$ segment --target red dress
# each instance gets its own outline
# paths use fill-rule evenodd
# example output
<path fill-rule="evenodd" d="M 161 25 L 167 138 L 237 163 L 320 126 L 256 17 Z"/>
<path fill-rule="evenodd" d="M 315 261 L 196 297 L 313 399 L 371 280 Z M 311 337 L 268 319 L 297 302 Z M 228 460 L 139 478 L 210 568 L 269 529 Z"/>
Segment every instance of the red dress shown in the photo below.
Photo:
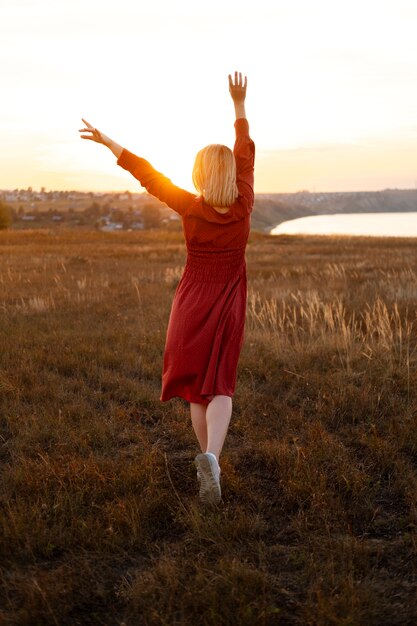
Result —
<path fill-rule="evenodd" d="M 116 163 L 130 172 L 148 191 L 181 215 L 187 250 L 187 259 L 183 274 L 176 290 L 172 305 L 167 332 L 163 366 L 161 400 L 165 401 L 175 397 L 180 397 L 190 402 L 208 404 L 214 395 L 234 396 L 237 368 L 244 337 L 247 287 L 245 254 L 250 228 L 250 215 L 253 207 L 254 197 L 253 187 L 255 146 L 249 135 L 249 127 L 246 119 L 241 118 L 235 121 L 236 138 L 234 147 L 237 169 L 238 198 L 226 213 L 221 214 L 200 197 L 176 186 L 171 181 L 153 168 L 147 160 L 138 157 L 124 149 Z"/>

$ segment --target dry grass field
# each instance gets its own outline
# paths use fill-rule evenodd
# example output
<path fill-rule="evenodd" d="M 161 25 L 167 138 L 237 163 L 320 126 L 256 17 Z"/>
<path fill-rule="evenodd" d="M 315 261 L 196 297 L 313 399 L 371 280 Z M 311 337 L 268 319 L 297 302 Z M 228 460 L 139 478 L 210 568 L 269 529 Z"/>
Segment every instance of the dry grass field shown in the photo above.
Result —
<path fill-rule="evenodd" d="M 414 626 L 417 622 L 417 245 L 413 239 L 335 238 L 252 234 L 247 253 L 249 288 L 245 345 L 241 356 L 232 421 L 221 459 L 223 503 L 212 511 L 200 508 L 193 459 L 198 450 L 185 401 L 159 402 L 161 366 L 169 309 L 185 258 L 182 234 L 158 232 L 80 233 L 29 231 L 0 233 L 0 623 L 5 625 L 244 626 L 298 625 L 303 626 Z"/>

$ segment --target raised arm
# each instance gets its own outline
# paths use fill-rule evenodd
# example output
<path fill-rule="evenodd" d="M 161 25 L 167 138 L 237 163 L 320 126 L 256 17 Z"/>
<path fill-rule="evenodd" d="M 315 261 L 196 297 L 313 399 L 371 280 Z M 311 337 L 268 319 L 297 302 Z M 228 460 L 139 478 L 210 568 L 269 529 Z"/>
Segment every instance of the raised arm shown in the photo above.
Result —
<path fill-rule="evenodd" d="M 110 149 L 117 159 L 117 164 L 131 173 L 150 194 L 156 197 L 178 213 L 183 215 L 188 205 L 195 199 L 195 195 L 174 185 L 166 176 L 154 169 L 152 165 L 144 159 L 137 156 L 121 146 L 87 122 L 86 120 L 82 119 L 86 127 L 78 132 L 90 133 L 86 135 L 81 135 L 81 138 L 91 140 L 103 145 Z"/>
<path fill-rule="evenodd" d="M 249 134 L 249 127 L 246 116 L 245 105 L 247 79 L 246 76 L 243 82 L 241 73 L 235 72 L 234 83 L 230 74 L 229 77 L 229 90 L 234 104 L 236 117 L 235 126 L 236 138 L 233 152 L 236 160 L 236 179 L 239 195 L 243 198 L 248 213 L 252 212 L 254 201 L 254 171 L 255 145 Z"/>
<path fill-rule="evenodd" d="M 171 180 L 158 171 L 146 160 L 132 153 L 124 148 L 121 154 L 118 158 L 117 164 L 124 169 L 130 172 L 150 194 L 156 197 L 178 213 L 183 216 L 188 208 L 197 196 L 173 184 Z"/>

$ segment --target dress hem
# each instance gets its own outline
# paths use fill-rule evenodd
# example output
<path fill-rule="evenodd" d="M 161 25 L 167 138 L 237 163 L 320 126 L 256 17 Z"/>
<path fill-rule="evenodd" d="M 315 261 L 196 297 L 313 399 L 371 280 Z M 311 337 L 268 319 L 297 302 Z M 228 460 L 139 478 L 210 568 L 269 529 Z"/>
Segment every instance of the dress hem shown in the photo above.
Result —
<path fill-rule="evenodd" d="M 216 395 L 224 395 L 233 398 L 234 394 L 229 392 L 230 393 L 223 393 L 217 392 L 209 396 L 200 396 L 196 397 L 189 394 L 173 394 L 169 396 L 164 397 L 160 396 L 160 401 L 165 402 L 170 400 L 174 398 L 181 398 L 187 402 L 208 405 L 214 397 Z"/>

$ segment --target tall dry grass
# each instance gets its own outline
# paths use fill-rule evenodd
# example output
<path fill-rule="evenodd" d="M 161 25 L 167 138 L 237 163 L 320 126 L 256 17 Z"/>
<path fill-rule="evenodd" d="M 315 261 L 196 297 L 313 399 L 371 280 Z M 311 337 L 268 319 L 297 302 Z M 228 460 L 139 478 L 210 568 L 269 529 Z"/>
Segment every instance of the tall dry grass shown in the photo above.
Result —
<path fill-rule="evenodd" d="M 335 238 L 252 235 L 247 253 L 249 285 L 246 336 L 240 363 L 233 417 L 221 460 L 223 504 L 210 512 L 200 508 L 193 460 L 197 448 L 185 401 L 158 402 L 165 333 L 171 302 L 185 258 L 182 236 L 175 233 L 0 232 L 0 560 L 0 621 L 5 624 L 245 625 L 330 625 L 403 626 L 417 623 L 416 595 L 417 401 L 417 252 L 412 239 Z"/>

